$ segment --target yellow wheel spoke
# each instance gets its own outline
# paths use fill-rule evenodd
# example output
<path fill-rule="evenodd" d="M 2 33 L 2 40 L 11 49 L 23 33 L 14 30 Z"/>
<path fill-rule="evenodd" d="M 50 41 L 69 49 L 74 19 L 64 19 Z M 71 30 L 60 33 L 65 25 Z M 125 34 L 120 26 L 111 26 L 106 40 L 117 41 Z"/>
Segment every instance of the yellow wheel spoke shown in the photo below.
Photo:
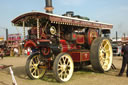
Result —
<path fill-rule="evenodd" d="M 108 45 L 107 42 L 104 46 L 104 48 Z"/>
<path fill-rule="evenodd" d="M 62 72 L 62 67 L 60 67 L 59 66 L 58 71 L 61 70 Z"/>
<path fill-rule="evenodd" d="M 33 73 L 33 76 L 35 72 L 36 74 L 36 69 L 33 69 L 32 75 Z"/>
<path fill-rule="evenodd" d="M 30 66 L 30 72 L 33 68 L 34 70 L 34 66 Z"/>
<path fill-rule="evenodd" d="M 39 70 L 38 68 L 37 71 L 37 75 L 40 75 Z"/>
<path fill-rule="evenodd" d="M 112 50 L 111 45 L 109 41 L 110 40 L 105 39 L 107 40 L 103 40 L 103 42 L 101 44 L 99 51 L 99 57 L 100 63 L 103 69 L 107 70 L 110 66 L 111 63 L 110 63 L 112 55 Z"/>
<path fill-rule="evenodd" d="M 62 61 L 60 60 L 58 65 L 62 65 Z"/>
<path fill-rule="evenodd" d="M 70 62 L 67 62 L 67 65 L 70 66 Z"/>

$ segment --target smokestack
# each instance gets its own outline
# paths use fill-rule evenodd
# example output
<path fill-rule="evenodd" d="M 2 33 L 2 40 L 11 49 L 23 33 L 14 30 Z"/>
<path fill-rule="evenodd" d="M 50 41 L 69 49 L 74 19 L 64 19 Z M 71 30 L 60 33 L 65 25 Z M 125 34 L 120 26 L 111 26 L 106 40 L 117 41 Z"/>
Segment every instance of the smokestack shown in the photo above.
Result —
<path fill-rule="evenodd" d="M 116 30 L 116 42 L 118 39 L 118 34 Z"/>
<path fill-rule="evenodd" d="M 52 6 L 52 0 L 45 0 L 46 4 L 45 11 L 46 9 L 46 13 L 53 13 L 53 9 L 54 9 Z"/>
<path fill-rule="evenodd" d="M 8 42 L 8 29 L 6 29 L 6 39 Z"/>

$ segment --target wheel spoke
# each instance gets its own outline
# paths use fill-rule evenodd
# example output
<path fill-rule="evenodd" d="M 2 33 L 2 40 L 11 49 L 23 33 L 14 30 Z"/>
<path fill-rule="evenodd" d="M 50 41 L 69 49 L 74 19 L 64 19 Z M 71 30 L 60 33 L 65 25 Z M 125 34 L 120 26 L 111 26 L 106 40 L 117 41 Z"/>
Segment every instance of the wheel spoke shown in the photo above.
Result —
<path fill-rule="evenodd" d="M 61 79 L 62 77 L 62 73 L 60 74 L 58 74 Z"/>
<path fill-rule="evenodd" d="M 62 78 L 63 72 L 62 71 L 58 74 L 60 78 Z"/>
<path fill-rule="evenodd" d="M 108 44 L 107 42 L 104 46 L 105 49 Z"/>
<path fill-rule="evenodd" d="M 62 70 L 62 68 L 63 67 L 59 66 L 58 71 Z"/>
<path fill-rule="evenodd" d="M 32 75 L 36 74 L 36 69 L 33 69 Z"/>
<path fill-rule="evenodd" d="M 104 49 L 103 48 L 102 44 L 100 47 L 100 50 Z"/>
<path fill-rule="evenodd" d="M 66 62 L 66 57 L 64 55 L 63 59 L 64 65 Z"/>
<path fill-rule="evenodd" d="M 67 78 L 68 75 L 65 71 L 64 78 Z"/>
<path fill-rule="evenodd" d="M 33 66 L 35 64 L 33 60 L 32 63 Z"/>
<path fill-rule="evenodd" d="M 39 76 L 40 75 L 39 70 L 38 68 L 37 70 L 37 76 Z"/>
<path fill-rule="evenodd" d="M 62 65 L 62 60 L 60 60 L 58 65 Z"/>
<path fill-rule="evenodd" d="M 37 55 L 35 59 L 37 64 L 39 63 L 39 62 Z"/>
<path fill-rule="evenodd" d="M 108 49 L 104 51 L 108 52 L 111 50 Z"/>
<path fill-rule="evenodd" d="M 30 68 L 30 72 L 33 68 L 34 70 L 34 66 L 31 65 Z"/>
<path fill-rule="evenodd" d="M 67 65 L 70 66 L 70 62 L 68 62 Z"/>
<path fill-rule="evenodd" d="M 33 58 L 33 61 L 36 65 L 37 62 L 35 58 Z"/>

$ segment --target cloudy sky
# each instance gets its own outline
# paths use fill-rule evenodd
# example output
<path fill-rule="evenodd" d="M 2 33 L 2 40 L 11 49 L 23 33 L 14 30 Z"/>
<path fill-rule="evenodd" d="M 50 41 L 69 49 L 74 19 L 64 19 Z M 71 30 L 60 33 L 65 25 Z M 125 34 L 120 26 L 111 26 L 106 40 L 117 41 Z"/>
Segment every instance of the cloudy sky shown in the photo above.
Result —
<path fill-rule="evenodd" d="M 97 20 L 101 22 L 109 23 L 114 25 L 114 27 L 112 30 L 111 37 L 115 36 L 115 32 L 117 31 L 119 36 L 121 37 L 123 34 L 124 32 L 127 36 L 128 34 L 128 0 L 53 0 L 54 12 L 56 14 L 62 14 L 66 12 L 67 11 L 74 11 L 76 15 L 80 15 L 89 17 L 92 20 Z M 45 0 L 0 0 L 0 28 L 8 28 L 10 33 L 23 32 L 19 30 L 12 26 L 11 22 L 15 17 L 27 12 L 36 11 L 40 11 L 45 12 L 44 8 L 45 6 Z M 0 36 L 3 36 L 5 33 L 4 29 L 0 29 Z"/>

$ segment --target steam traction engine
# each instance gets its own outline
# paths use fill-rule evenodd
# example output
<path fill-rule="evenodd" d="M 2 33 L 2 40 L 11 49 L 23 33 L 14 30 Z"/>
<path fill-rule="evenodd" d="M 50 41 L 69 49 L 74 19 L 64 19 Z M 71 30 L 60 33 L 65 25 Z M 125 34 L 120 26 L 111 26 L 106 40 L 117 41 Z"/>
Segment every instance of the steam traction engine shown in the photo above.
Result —
<path fill-rule="evenodd" d="M 36 52 L 32 52 L 34 53 L 28 57 L 26 64 L 26 71 L 28 76 L 32 79 L 42 78 L 45 74 L 47 69 L 48 70 L 53 70 L 53 72 L 57 81 L 61 82 L 65 82 L 69 80 L 72 76 L 74 69 L 74 67 L 78 66 L 80 63 L 91 64 L 94 70 L 98 72 L 105 72 L 110 70 L 112 63 L 112 55 L 113 57 L 111 44 L 108 38 L 104 37 L 100 37 L 110 32 L 110 30 L 113 26 L 110 24 L 106 24 L 99 22 L 91 21 L 75 18 L 46 13 L 38 12 L 30 12 L 17 17 L 11 22 L 16 26 L 23 26 L 24 32 L 24 37 L 25 35 L 25 28 L 29 28 L 28 33 L 28 38 L 25 42 L 24 47 L 26 48 L 30 47 L 32 50 L 36 50 Z"/>

